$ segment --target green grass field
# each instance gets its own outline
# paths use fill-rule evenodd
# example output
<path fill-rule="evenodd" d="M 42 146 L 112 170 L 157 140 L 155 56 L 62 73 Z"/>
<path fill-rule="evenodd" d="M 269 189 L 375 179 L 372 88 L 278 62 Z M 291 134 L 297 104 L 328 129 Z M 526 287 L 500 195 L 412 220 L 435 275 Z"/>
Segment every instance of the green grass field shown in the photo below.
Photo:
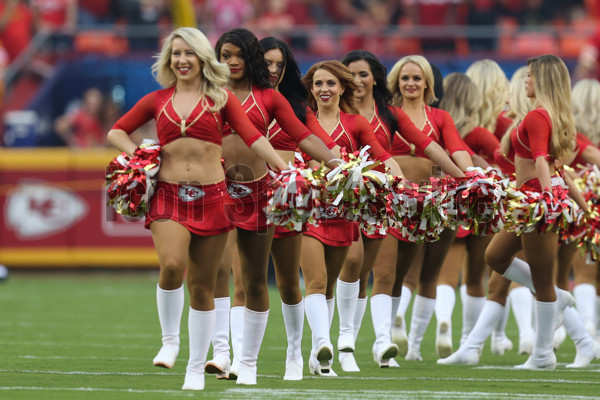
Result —
<path fill-rule="evenodd" d="M 560 366 L 554 371 L 516 371 L 511 367 L 526 360 L 526 356 L 518 356 L 514 350 L 503 356 L 492 356 L 487 343 L 478 366 L 437 366 L 434 345 L 434 319 L 430 325 L 422 345 L 423 362 L 409 362 L 399 359 L 400 368 L 379 369 L 373 361 L 370 352 L 374 336 L 368 309 L 358 338 L 356 357 L 361 373 L 343 373 L 336 360 L 334 366 L 339 378 L 310 377 L 306 364 L 310 343 L 310 333 L 307 323 L 304 330 L 303 352 L 305 359 L 305 380 L 298 382 L 283 382 L 286 341 L 279 297 L 274 287 L 271 293 L 272 306 L 269 323 L 259 358 L 258 385 L 254 387 L 241 387 L 230 381 L 220 381 L 208 375 L 204 392 L 181 392 L 188 354 L 187 337 L 187 310 L 184 314 L 182 328 L 182 346 L 178 362 L 171 371 L 152 366 L 151 361 L 160 346 L 160 333 L 155 304 L 156 272 L 48 273 L 25 273 L 16 271 L 0 285 L 0 399 L 163 399 L 191 397 L 217 399 L 412 399 L 417 398 L 440 399 L 520 398 L 531 399 L 600 399 L 600 364 L 598 360 L 585 370 L 567 370 L 564 365 L 573 361 L 575 350 L 569 338 L 556 353 Z M 454 312 L 454 341 L 456 346 L 460 333 L 460 300 Z M 507 330 L 508 335 L 517 346 L 517 332 L 512 315 Z M 332 339 L 335 344 L 337 328 L 337 316 L 332 329 Z"/>

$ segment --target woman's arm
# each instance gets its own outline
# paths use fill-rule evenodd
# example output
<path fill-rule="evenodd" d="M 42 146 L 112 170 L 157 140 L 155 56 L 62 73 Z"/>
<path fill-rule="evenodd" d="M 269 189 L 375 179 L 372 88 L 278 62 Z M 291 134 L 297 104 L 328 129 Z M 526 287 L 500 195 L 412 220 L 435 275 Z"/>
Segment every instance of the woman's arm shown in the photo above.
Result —
<path fill-rule="evenodd" d="M 129 136 L 125 131 L 121 129 L 117 129 L 113 128 L 108 132 L 107 137 L 109 142 L 117 149 L 130 155 L 132 155 L 137 147 L 137 145 L 133 142 Z"/>
<path fill-rule="evenodd" d="M 582 210 L 586 213 L 588 212 L 588 207 L 584 197 L 581 192 L 577 186 L 574 182 L 572 176 L 571 177 L 572 172 L 566 169 L 563 175 L 565 182 L 569 188 L 569 194 L 571 198 L 575 201 Z"/>
<path fill-rule="evenodd" d="M 265 137 L 262 136 L 255 141 L 254 141 L 250 147 L 258 156 L 264 160 L 270 165 L 272 169 L 279 172 L 288 168 L 288 165 L 284 161 L 273 148 Z"/>
<path fill-rule="evenodd" d="M 442 148 L 439 144 L 434 141 L 432 141 L 425 147 L 424 151 L 428 158 L 437 164 L 441 166 L 444 171 L 454 177 L 464 177 L 464 173 L 462 171 L 452 160 Z"/>
<path fill-rule="evenodd" d="M 334 167 L 339 163 L 336 161 L 331 161 L 336 158 L 336 157 L 318 137 L 314 135 L 310 135 L 307 137 L 298 144 L 301 149 L 305 152 L 312 158 L 318 161 L 323 161 L 330 168 Z"/>
<path fill-rule="evenodd" d="M 546 157 L 540 156 L 535 159 L 535 167 L 536 175 L 541 185 L 543 190 L 551 190 L 552 185 L 551 182 L 551 177 L 550 168 L 548 163 Z"/>
<path fill-rule="evenodd" d="M 460 150 L 454 152 L 451 157 L 455 163 L 462 171 L 466 171 L 469 167 L 474 167 L 473 162 L 471 157 L 468 152 L 469 151 L 464 150 Z"/>

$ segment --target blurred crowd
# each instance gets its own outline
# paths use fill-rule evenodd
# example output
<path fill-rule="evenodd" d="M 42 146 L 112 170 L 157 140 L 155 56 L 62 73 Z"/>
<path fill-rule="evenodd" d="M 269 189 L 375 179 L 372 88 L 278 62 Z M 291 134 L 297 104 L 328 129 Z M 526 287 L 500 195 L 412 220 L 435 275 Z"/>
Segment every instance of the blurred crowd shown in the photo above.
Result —
<path fill-rule="evenodd" d="M 119 55 L 129 51 L 156 51 L 163 35 L 177 25 L 197 25 L 213 41 L 224 32 L 234 27 L 246 27 L 259 36 L 273 35 L 287 41 L 296 52 L 324 57 L 358 48 L 366 48 L 379 55 L 414 54 L 431 51 L 448 51 L 464 55 L 471 50 L 496 51 L 502 48 L 501 36 L 493 31 L 509 24 L 522 31 L 568 25 L 578 20 L 595 21 L 600 11 L 600 0 L 298 0 L 1 0 L 0 5 L 0 104 L 4 103 L 6 71 L 28 47 L 37 34 L 45 34 L 49 39 L 27 62 L 27 68 L 42 76 L 51 76 L 53 63 L 67 52 L 93 51 Z M 56 134 L 68 145 L 88 143 L 76 140 L 71 136 L 81 125 L 105 128 L 107 124 L 80 117 L 87 112 L 94 116 L 111 114 L 111 105 L 90 109 L 82 91 L 81 99 L 76 99 L 64 113 L 70 117 L 60 119 L 54 126 Z M 449 37 L 447 28 L 459 25 L 472 30 L 468 40 Z M 598 46 L 587 47 L 587 74 L 595 72 Z M 511 52 L 516 48 L 511 36 L 505 44 Z M 533 42 L 538 47 L 542 42 L 536 37 Z M 76 108 L 80 114 L 76 119 L 72 113 Z"/>

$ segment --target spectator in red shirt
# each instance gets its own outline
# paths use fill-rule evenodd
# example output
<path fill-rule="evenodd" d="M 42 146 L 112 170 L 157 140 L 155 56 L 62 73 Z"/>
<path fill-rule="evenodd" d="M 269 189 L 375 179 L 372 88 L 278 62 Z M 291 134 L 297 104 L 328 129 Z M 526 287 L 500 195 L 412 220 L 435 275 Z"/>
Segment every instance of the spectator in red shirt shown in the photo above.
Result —
<path fill-rule="evenodd" d="M 32 38 L 33 24 L 31 11 L 26 4 L 18 0 L 8 0 L 0 2 L 0 42 L 2 42 L 9 56 L 9 62 L 11 62 L 27 47 Z"/>
<path fill-rule="evenodd" d="M 105 129 L 102 116 L 104 97 L 101 91 L 96 88 L 88 88 L 84 94 L 82 104 L 74 110 L 68 111 L 63 115 L 57 118 L 54 124 L 55 130 L 68 146 L 82 148 L 100 146 L 106 145 L 106 138 Z"/>

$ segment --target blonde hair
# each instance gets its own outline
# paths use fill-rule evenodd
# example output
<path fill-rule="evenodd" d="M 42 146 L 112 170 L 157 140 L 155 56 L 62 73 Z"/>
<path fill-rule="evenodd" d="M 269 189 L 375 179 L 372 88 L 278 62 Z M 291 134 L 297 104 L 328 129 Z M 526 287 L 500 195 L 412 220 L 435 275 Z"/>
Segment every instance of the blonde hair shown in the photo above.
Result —
<path fill-rule="evenodd" d="M 529 112 L 534 109 L 534 102 L 527 95 L 525 81 L 528 71 L 527 66 L 522 66 L 514 72 L 511 78 L 509 88 L 509 109 L 507 115 L 514 121 L 507 130 L 500 142 L 501 149 L 504 154 L 508 154 L 510 147 L 510 132 L 516 128 L 527 114 Z"/>
<path fill-rule="evenodd" d="M 461 73 L 451 73 L 443 79 L 444 95 L 440 103 L 440 108 L 447 111 L 451 116 L 460 134 L 463 138 L 479 125 L 479 110 L 481 106 L 481 100 L 477 86 L 473 83 L 469 77 Z"/>
<path fill-rule="evenodd" d="M 551 146 L 551 155 L 556 159 L 569 158 L 572 154 L 576 141 L 576 133 L 574 120 L 571 107 L 571 81 L 567 67 L 561 59 L 553 55 L 543 55 L 528 60 L 528 64 L 535 91 L 536 104 L 541 106 L 547 111 L 550 118 L 552 127 Z"/>
<path fill-rule="evenodd" d="M 504 107 L 508 94 L 508 80 L 505 74 L 499 65 L 494 61 L 489 59 L 477 60 L 467 69 L 466 74 L 478 87 L 482 101 L 482 105 L 479 113 L 480 117 L 480 125 L 494 133 L 496 127 L 497 119 Z"/>
<path fill-rule="evenodd" d="M 392 103 L 394 106 L 401 107 L 403 103 L 403 98 L 400 92 L 399 87 L 400 73 L 403 67 L 408 63 L 412 63 L 420 67 L 423 72 L 426 84 L 424 91 L 424 101 L 426 104 L 430 104 L 437 100 L 434 91 L 434 75 L 430 64 L 425 57 L 418 55 L 409 55 L 398 60 L 389 73 L 387 78 L 388 86 L 393 95 Z"/>
<path fill-rule="evenodd" d="M 582 79 L 575 84 L 572 90 L 572 108 L 577 132 L 584 134 L 597 146 L 600 142 L 600 112 L 597 107 L 600 103 L 600 82 L 595 79 Z"/>
<path fill-rule="evenodd" d="M 175 38 L 180 38 L 187 43 L 197 56 L 201 63 L 202 73 L 200 92 L 215 102 L 210 111 L 219 111 L 225 104 L 227 100 L 227 92 L 223 89 L 229 78 L 229 68 L 224 64 L 218 62 L 214 50 L 206 36 L 199 29 L 188 27 L 183 27 L 177 29 L 165 38 L 160 52 L 156 57 L 157 59 L 152 66 L 152 73 L 157 81 L 161 86 L 166 88 L 176 86 L 177 79 L 171 68 L 171 63 L 172 43 Z"/>

